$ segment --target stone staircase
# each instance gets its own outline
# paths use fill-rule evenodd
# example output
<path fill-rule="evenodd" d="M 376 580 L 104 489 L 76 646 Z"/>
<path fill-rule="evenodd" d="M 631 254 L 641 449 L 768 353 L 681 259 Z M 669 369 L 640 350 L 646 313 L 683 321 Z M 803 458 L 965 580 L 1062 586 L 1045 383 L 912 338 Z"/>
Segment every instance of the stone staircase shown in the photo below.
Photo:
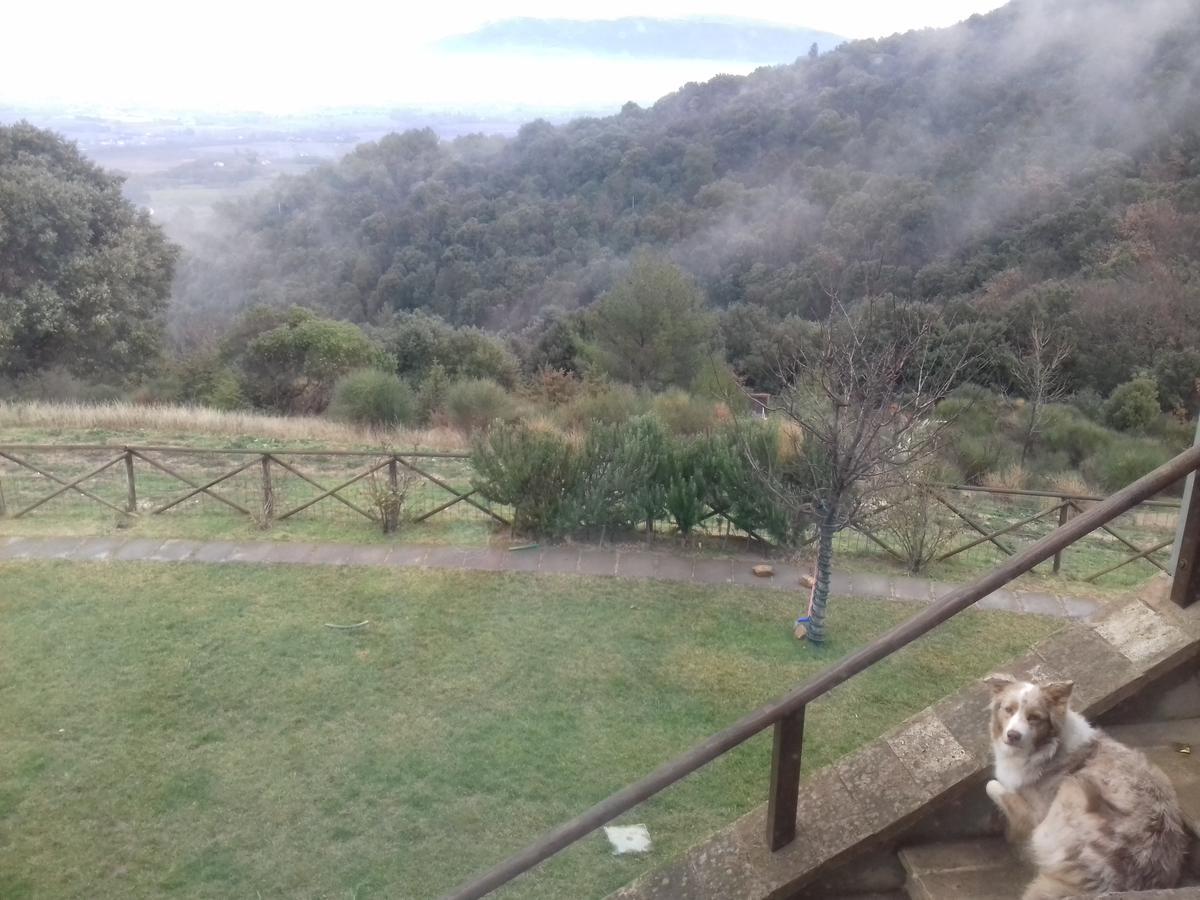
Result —
<path fill-rule="evenodd" d="M 833 765 L 809 774 L 801 784 L 797 817 L 798 839 L 774 854 L 765 847 L 765 808 L 752 811 L 675 859 L 614 893 L 609 900 L 989 900 L 1018 898 L 1032 876 L 1004 842 L 1000 817 L 983 790 L 990 773 L 986 710 L 991 695 L 983 684 L 974 684 L 938 703 Z M 1189 813 L 1200 823 L 1200 603 L 1184 611 L 1165 602 L 1166 578 L 1136 599 L 1116 604 L 1088 622 L 1071 623 L 1005 668 L 1013 675 L 1074 681 L 1076 708 L 1120 740 L 1142 748 L 1172 778 Z M 1136 895 L 1142 900 L 1200 896 L 1199 887 Z M 1195 748 L 1195 753 L 1181 753 L 1177 744 Z"/>
<path fill-rule="evenodd" d="M 922 843 L 903 847 L 896 853 L 906 876 L 905 889 L 910 900 L 1019 900 L 1024 888 L 1033 877 L 1033 872 L 1001 836 Z M 1200 718 L 1110 726 L 1106 729 L 1111 736 L 1122 742 L 1139 748 L 1168 775 L 1176 788 L 1185 811 L 1193 821 L 1200 822 Z M 1192 886 L 1173 891 L 1141 892 L 1121 895 L 1149 900 L 1160 897 L 1200 897 L 1200 887 Z"/>

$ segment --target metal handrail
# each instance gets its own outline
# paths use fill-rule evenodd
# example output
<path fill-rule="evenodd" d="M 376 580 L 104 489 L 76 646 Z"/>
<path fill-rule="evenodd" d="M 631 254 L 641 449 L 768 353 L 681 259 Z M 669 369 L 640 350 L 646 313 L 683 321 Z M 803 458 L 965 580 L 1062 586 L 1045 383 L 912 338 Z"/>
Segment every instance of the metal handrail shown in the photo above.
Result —
<path fill-rule="evenodd" d="M 955 589 L 914 616 L 782 697 L 755 710 L 673 760 L 666 763 L 539 838 L 529 846 L 447 895 L 447 900 L 474 900 L 490 893 L 601 826 L 773 725 L 777 727 L 776 749 L 789 741 L 781 741 L 778 729 L 788 721 L 802 720 L 801 709 L 833 688 L 930 632 L 937 626 L 1092 531 L 1200 468 L 1200 446 L 1194 446 L 1061 526 L 972 583 Z M 772 766 L 781 766 L 778 751 Z"/>

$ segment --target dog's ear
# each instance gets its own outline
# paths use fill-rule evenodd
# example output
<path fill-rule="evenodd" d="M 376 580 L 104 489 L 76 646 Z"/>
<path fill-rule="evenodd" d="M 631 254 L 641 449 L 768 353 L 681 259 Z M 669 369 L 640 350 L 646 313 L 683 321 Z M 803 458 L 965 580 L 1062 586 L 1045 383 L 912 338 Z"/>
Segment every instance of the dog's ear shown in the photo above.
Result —
<path fill-rule="evenodd" d="M 1016 683 L 1016 679 L 1012 676 L 1005 674 L 992 674 L 983 679 L 984 684 L 988 685 L 992 690 L 995 695 Z"/>
<path fill-rule="evenodd" d="M 1042 686 L 1041 690 L 1053 704 L 1064 705 L 1068 702 L 1073 690 L 1074 683 L 1070 681 L 1054 682 Z"/>

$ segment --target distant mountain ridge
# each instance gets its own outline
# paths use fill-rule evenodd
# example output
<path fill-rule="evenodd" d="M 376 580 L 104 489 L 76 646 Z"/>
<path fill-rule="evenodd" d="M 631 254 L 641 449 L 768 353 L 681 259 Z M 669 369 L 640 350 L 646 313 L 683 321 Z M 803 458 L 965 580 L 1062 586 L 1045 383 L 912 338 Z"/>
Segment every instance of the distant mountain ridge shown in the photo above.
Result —
<path fill-rule="evenodd" d="M 442 142 L 430 129 L 386 136 L 300 178 L 288 179 L 224 212 L 214 244 L 186 262 L 176 283 L 176 310 L 234 310 L 256 304 L 299 304 L 369 324 L 415 309 L 433 312 L 452 322 L 513 329 L 587 306 L 624 275 L 631 259 L 646 251 L 671 259 L 696 279 L 715 308 L 749 308 L 764 316 L 814 318 L 827 314 L 831 302 L 883 296 L 962 312 L 1027 303 L 1096 324 L 1070 327 L 1076 346 L 1112 347 L 1112 334 L 1131 335 L 1129 355 L 1080 354 L 1096 371 L 1081 380 L 1105 394 L 1165 352 L 1199 345 L 1200 303 L 1200 57 L 1200 21 L 1190 0 L 1021 0 L 953 27 L 848 43 L 818 58 L 687 84 L 648 107 L 628 102 L 617 115 L 565 123 L 529 122 L 511 140 L 477 135 Z"/>
<path fill-rule="evenodd" d="M 560 19 L 514 18 L 490 23 L 473 32 L 445 39 L 438 45 L 440 49 L 456 52 L 568 52 L 631 58 L 728 60 L 769 64 L 790 62 L 807 53 L 814 42 L 823 53 L 846 41 L 838 35 L 806 28 L 759 21 L 722 18 L 665 19 L 646 17 L 630 17 L 621 19 L 583 21 Z"/>

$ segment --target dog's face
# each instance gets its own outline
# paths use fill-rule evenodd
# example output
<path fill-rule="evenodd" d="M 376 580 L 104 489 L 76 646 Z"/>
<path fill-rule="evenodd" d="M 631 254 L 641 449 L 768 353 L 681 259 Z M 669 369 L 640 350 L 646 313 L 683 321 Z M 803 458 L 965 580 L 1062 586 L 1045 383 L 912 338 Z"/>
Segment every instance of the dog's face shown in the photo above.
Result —
<path fill-rule="evenodd" d="M 991 736 L 993 743 L 1015 753 L 1029 754 L 1041 749 L 1057 738 L 1066 716 L 1073 682 L 1059 682 L 1040 685 L 1021 681 L 1006 675 L 993 675 L 984 680 L 994 692 L 991 707 Z"/>

